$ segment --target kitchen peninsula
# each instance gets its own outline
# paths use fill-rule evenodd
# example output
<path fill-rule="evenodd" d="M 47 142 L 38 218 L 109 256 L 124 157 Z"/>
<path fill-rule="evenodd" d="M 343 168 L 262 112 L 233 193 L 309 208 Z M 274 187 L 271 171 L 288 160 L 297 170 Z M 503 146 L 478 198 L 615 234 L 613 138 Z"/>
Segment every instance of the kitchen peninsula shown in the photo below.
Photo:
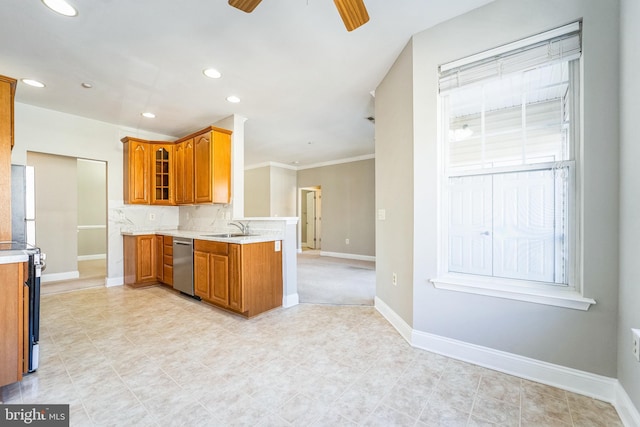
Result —
<path fill-rule="evenodd" d="M 125 284 L 134 287 L 160 283 L 171 288 L 173 284 L 173 248 L 170 242 L 175 238 L 188 239 L 193 241 L 193 281 L 194 295 L 206 302 L 247 317 L 252 317 L 282 305 L 283 299 L 282 239 L 276 235 L 240 235 L 226 232 L 220 233 L 171 230 L 163 230 L 156 233 L 144 232 L 123 232 L 125 261 Z"/>

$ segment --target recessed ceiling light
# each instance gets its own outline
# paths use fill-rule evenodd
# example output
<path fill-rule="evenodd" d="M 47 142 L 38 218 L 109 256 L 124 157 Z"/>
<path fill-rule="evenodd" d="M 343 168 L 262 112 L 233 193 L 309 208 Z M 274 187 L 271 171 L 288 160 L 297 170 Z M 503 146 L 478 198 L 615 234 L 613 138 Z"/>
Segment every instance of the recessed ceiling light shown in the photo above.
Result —
<path fill-rule="evenodd" d="M 89 89 L 93 87 L 92 84 L 87 82 L 83 82 L 82 84 L 81 82 L 81 86 L 86 89 Z"/>
<path fill-rule="evenodd" d="M 214 79 L 222 78 L 221 77 L 221 73 L 217 70 L 212 68 L 208 68 L 203 70 L 203 74 L 208 77 Z"/>
<path fill-rule="evenodd" d="M 227 101 L 233 103 L 238 103 L 240 102 L 240 98 L 236 96 L 233 95 L 226 98 Z"/>
<path fill-rule="evenodd" d="M 78 14 L 77 10 L 66 1 L 64 0 L 42 0 L 43 3 L 52 10 L 56 12 L 65 16 L 72 17 L 76 16 Z"/>
<path fill-rule="evenodd" d="M 150 112 L 145 112 L 141 113 L 141 115 L 146 118 L 154 118 L 157 116 L 154 113 Z"/>
<path fill-rule="evenodd" d="M 45 86 L 45 84 L 39 81 L 33 79 L 29 79 L 23 78 L 25 79 L 21 79 L 22 82 L 30 86 L 38 88 L 44 88 Z"/>

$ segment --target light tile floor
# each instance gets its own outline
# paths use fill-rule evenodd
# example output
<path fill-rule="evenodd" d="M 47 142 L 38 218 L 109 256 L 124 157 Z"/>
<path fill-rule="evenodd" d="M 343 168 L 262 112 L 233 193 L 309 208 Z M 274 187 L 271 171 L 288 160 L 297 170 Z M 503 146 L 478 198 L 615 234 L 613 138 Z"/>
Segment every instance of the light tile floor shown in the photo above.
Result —
<path fill-rule="evenodd" d="M 0 399 L 6 403 L 70 403 L 72 426 L 352 426 L 622 426 L 614 408 L 608 404 L 410 347 L 373 307 L 314 305 L 303 304 L 287 309 L 278 309 L 249 320 L 234 316 L 159 286 L 137 289 L 125 287 L 101 288 L 44 296 L 42 303 L 41 367 L 21 382 L 0 389 Z"/>

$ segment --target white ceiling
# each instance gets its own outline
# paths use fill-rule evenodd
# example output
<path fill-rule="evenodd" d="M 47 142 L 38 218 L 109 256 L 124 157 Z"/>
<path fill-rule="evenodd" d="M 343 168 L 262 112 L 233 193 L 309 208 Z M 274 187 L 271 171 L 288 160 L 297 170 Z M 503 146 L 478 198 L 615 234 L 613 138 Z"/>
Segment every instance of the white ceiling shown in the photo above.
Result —
<path fill-rule="evenodd" d="M 493 0 L 365 0 L 371 21 L 352 32 L 347 32 L 333 3 L 328 0 L 271 0 L 262 2 L 252 14 L 246 14 L 227 5 L 227 0 L 68 0 L 80 12 L 76 18 L 63 17 L 49 10 L 38 0 L 3 0 L 0 21 L 0 74 L 16 78 L 35 78 L 47 84 L 42 90 L 19 83 L 15 101 L 121 125 L 179 137 L 200 129 L 234 113 L 245 117 L 245 166 L 270 161 L 289 164 L 298 161 L 300 166 L 372 154 L 374 150 L 374 125 L 365 118 L 374 114 L 372 94 L 412 35 Z M 202 69 L 212 66 L 224 74 L 220 80 L 203 77 Z M 224 98 L 233 94 L 241 98 L 240 104 L 231 104 Z M 153 111 L 157 116 L 154 120 L 141 117 L 142 111 Z M 83 82 L 92 83 L 93 89 L 81 88 Z"/>

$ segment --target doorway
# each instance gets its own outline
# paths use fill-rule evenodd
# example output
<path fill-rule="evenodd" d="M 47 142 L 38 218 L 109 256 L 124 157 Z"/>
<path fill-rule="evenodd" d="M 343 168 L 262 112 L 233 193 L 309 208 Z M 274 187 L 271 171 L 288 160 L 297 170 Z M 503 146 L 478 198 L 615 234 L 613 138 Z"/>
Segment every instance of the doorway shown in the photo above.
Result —
<path fill-rule="evenodd" d="M 301 238 L 301 248 L 303 251 L 308 250 L 314 250 L 319 251 L 321 248 L 321 203 L 322 199 L 320 186 L 300 188 L 300 194 L 301 230 L 300 234 Z"/>
<path fill-rule="evenodd" d="M 42 293 L 89 287 L 103 286 L 106 275 L 107 247 L 107 191 L 106 162 L 72 157 L 33 152 L 27 152 L 27 165 L 34 167 L 35 183 L 35 233 L 36 243 L 47 256 L 47 269 L 42 275 Z"/>

